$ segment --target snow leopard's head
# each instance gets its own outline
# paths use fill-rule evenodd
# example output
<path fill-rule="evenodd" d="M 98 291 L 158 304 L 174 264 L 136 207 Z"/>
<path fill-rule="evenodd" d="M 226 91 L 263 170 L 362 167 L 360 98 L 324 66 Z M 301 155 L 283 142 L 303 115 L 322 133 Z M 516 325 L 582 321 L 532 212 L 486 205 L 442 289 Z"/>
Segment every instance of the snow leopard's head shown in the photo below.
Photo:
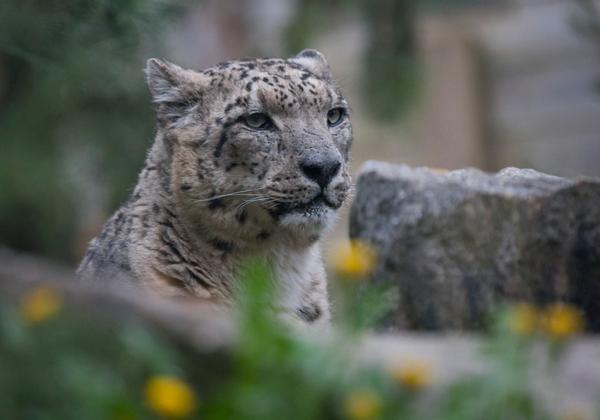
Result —
<path fill-rule="evenodd" d="M 207 228 L 222 232 L 228 238 L 265 241 L 281 230 L 314 240 L 324 228 L 331 224 L 335 214 L 347 197 L 351 184 L 348 168 L 349 151 L 352 141 L 352 130 L 349 118 L 349 107 L 333 78 L 328 64 L 322 54 L 314 50 L 305 50 L 291 59 L 258 59 L 229 61 L 201 71 L 185 70 L 176 65 L 155 59 L 148 60 L 146 71 L 148 82 L 157 110 L 159 132 L 156 141 L 163 142 L 170 173 L 170 187 L 187 216 L 195 218 Z"/>

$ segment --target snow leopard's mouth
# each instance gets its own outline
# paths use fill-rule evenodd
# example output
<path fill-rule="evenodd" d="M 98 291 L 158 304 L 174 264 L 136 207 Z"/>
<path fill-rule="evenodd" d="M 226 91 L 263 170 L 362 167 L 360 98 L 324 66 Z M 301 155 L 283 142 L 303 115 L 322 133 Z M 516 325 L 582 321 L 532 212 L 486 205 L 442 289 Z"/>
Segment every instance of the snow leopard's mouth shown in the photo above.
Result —
<path fill-rule="evenodd" d="M 293 213 L 308 216 L 318 216 L 329 209 L 337 210 L 340 207 L 327 198 L 325 194 L 321 193 L 306 203 L 282 203 L 272 210 L 272 214 L 277 217 L 279 217 Z"/>

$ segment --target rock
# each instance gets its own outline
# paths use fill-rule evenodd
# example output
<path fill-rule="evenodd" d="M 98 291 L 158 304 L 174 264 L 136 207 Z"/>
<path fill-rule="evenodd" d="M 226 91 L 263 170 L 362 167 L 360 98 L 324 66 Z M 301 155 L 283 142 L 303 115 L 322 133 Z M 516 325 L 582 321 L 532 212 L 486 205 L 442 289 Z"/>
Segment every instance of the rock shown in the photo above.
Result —
<path fill-rule="evenodd" d="M 148 294 L 111 282 L 98 282 L 84 283 L 76 279 L 74 269 L 43 257 L 19 253 L 0 245 L 0 307 L 20 301 L 24 293 L 39 285 L 50 285 L 59 292 L 67 306 L 83 316 L 95 317 L 122 324 L 131 320 L 144 322 L 179 343 L 190 345 L 200 352 L 207 354 L 217 353 L 233 344 L 235 333 L 235 326 L 230 312 L 209 303 L 180 300 L 169 300 Z"/>
<path fill-rule="evenodd" d="M 386 327 L 425 329 L 476 329 L 482 327 L 488 313 L 504 301 L 527 301 L 543 305 L 556 301 L 564 301 L 580 307 L 585 314 L 589 329 L 600 331 L 600 180 L 591 178 L 566 179 L 527 169 L 506 168 L 493 176 L 472 168 L 447 172 L 369 161 L 362 168 L 358 177 L 356 198 L 351 209 L 350 236 L 371 243 L 377 252 L 379 259 L 373 281 L 392 283 L 398 286 L 400 297 L 397 308 L 385 323 Z"/>

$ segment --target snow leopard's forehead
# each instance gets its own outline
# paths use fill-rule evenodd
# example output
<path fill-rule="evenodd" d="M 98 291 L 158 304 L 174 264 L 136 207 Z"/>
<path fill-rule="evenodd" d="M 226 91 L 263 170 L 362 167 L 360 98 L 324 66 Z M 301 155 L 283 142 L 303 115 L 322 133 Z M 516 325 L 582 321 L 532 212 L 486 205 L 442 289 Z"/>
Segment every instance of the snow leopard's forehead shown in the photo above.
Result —
<path fill-rule="evenodd" d="M 237 108 L 256 108 L 255 111 L 266 111 L 288 113 L 300 110 L 313 110 L 317 112 L 326 111 L 334 107 L 349 107 L 336 83 L 330 78 L 315 74 L 300 64 L 291 60 L 274 58 L 228 61 L 224 62 L 203 71 L 202 74 L 210 78 L 209 86 L 223 97 L 231 100 L 225 106 L 225 114 Z"/>

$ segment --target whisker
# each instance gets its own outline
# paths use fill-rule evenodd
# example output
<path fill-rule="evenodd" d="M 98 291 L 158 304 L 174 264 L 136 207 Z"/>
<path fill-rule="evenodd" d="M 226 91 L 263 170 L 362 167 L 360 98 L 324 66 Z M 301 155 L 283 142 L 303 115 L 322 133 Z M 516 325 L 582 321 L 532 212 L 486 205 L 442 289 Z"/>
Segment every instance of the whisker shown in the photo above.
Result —
<path fill-rule="evenodd" d="M 198 202 L 212 201 L 213 200 L 232 196 L 233 197 L 238 197 L 236 196 L 243 197 L 256 197 L 261 196 L 261 194 L 243 193 L 237 193 L 233 194 L 234 193 L 231 194 L 221 195 L 209 198 L 203 199 L 192 199 L 193 201 Z"/>
<path fill-rule="evenodd" d="M 269 201 L 273 201 L 273 199 L 267 196 L 263 196 L 263 197 L 252 198 L 244 201 L 237 207 L 235 211 L 239 211 L 244 210 L 242 209 L 250 204 L 260 202 L 268 203 Z"/>
<path fill-rule="evenodd" d="M 223 198 L 231 196 L 258 196 L 262 194 L 254 193 L 250 193 L 252 192 L 256 192 L 261 190 L 265 188 L 259 188 L 257 189 L 251 189 L 234 192 L 225 194 L 217 195 L 212 197 L 201 199 L 195 199 L 193 200 L 197 202 L 201 202 L 210 201 L 216 199 Z"/>
<path fill-rule="evenodd" d="M 240 204 L 242 205 L 248 203 L 259 201 L 271 200 L 270 199 L 270 198 L 266 196 L 257 196 L 259 197 L 250 198 L 245 200 Z"/>

